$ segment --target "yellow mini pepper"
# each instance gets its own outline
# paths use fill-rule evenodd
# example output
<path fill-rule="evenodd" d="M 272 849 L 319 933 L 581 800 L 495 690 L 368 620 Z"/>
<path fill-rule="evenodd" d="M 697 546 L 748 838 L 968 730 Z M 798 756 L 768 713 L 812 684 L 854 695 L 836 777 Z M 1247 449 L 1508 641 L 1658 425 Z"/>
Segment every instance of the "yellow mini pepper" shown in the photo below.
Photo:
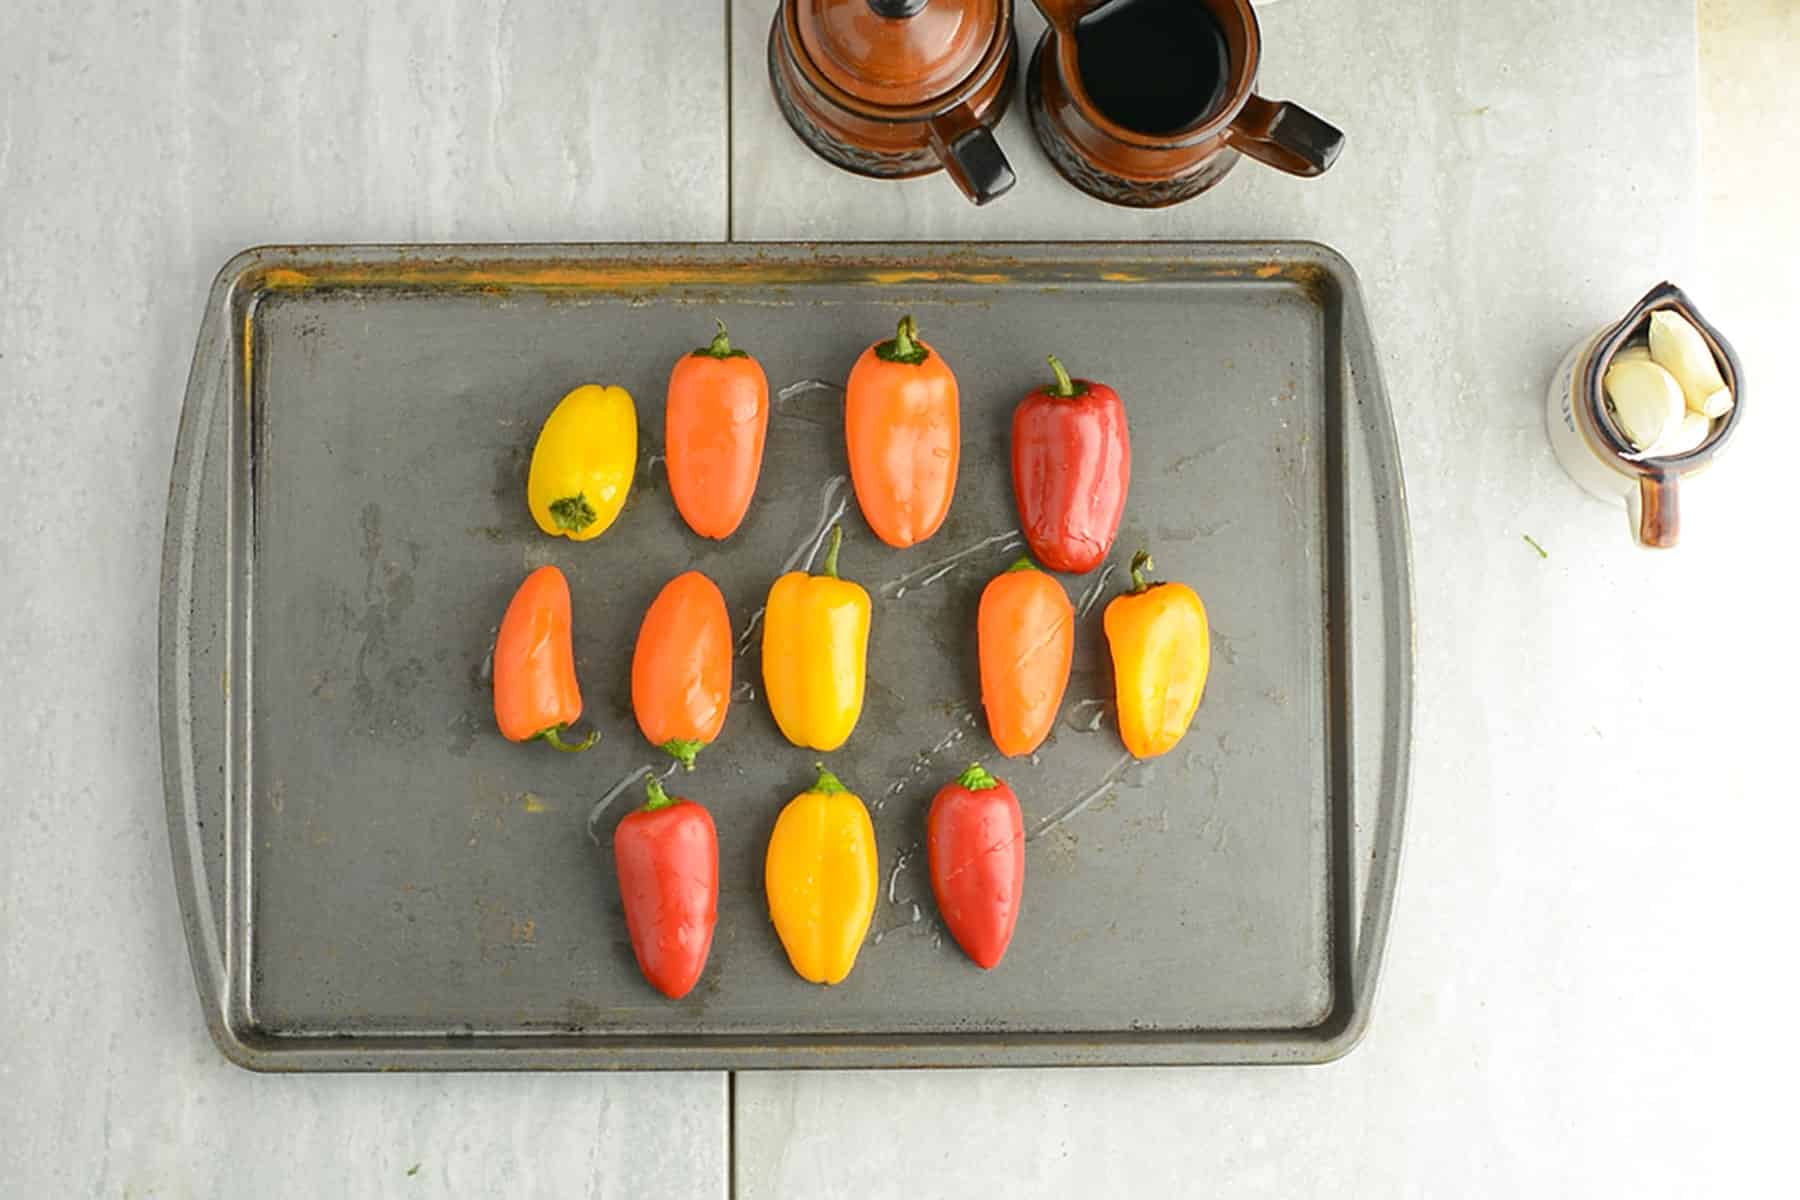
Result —
<path fill-rule="evenodd" d="M 771 587 L 764 614 L 762 664 L 765 694 L 780 730 L 792 744 L 821 751 L 834 751 L 848 739 L 860 715 L 864 699 L 866 660 L 871 608 L 869 594 L 856 583 L 837 577 L 837 561 L 842 539 L 841 526 L 834 526 L 821 575 L 813 576 L 799 570 L 782 575 Z"/>
<path fill-rule="evenodd" d="M 765 884 L 771 919 L 796 973 L 810 982 L 836 985 L 850 973 L 870 924 L 876 900 L 878 864 L 874 830 L 865 804 L 820 763 L 817 782 L 785 805 L 770 836 L 765 865 Z"/>
<path fill-rule="evenodd" d="M 1131 562 L 1132 589 L 1109 603 L 1104 613 L 1104 629 L 1113 662 L 1120 735 L 1127 749 L 1138 759 L 1150 758 L 1169 751 L 1185 733 L 1200 703 L 1210 665 L 1210 635 L 1206 612 L 1198 595 L 1185 584 L 1168 582 L 1150 583 L 1144 575 L 1154 566 L 1148 552 L 1139 552 Z"/>
<path fill-rule="evenodd" d="M 623 507 L 636 470 L 637 426 L 633 399 L 624 388 L 583 385 L 568 393 L 554 408 L 541 429 L 531 459 L 528 480 L 528 503 L 535 522 L 545 533 L 582 542 L 597 537 L 612 524 Z"/>

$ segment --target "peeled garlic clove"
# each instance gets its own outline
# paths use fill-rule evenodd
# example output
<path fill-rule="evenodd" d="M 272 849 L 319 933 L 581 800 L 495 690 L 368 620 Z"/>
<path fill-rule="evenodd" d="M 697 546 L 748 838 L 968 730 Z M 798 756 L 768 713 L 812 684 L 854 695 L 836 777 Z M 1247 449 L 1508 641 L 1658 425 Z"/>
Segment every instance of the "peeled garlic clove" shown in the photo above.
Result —
<path fill-rule="evenodd" d="M 1628 362 L 1641 361 L 1645 362 L 1652 361 L 1648 346 L 1643 343 L 1633 343 L 1622 348 L 1614 354 L 1609 365 Z"/>
<path fill-rule="evenodd" d="M 1677 312 L 1660 309 L 1650 315 L 1649 348 L 1653 361 L 1667 370 L 1674 376 L 1683 391 L 1687 407 L 1709 418 L 1718 417 L 1729 411 L 1733 404 L 1733 399 L 1723 380 L 1710 347 L 1696 328 Z"/>
<path fill-rule="evenodd" d="M 1661 458 L 1685 455 L 1698 448 L 1710 434 L 1713 420 L 1690 409 L 1684 409 L 1681 421 L 1665 433 L 1662 438 L 1651 448 L 1649 456 Z"/>
<path fill-rule="evenodd" d="M 1605 373 L 1604 386 L 1616 423 L 1635 450 L 1647 450 L 1680 426 L 1685 408 L 1682 390 L 1672 374 L 1654 362 L 1638 361 L 1619 362 L 1615 359 Z"/>

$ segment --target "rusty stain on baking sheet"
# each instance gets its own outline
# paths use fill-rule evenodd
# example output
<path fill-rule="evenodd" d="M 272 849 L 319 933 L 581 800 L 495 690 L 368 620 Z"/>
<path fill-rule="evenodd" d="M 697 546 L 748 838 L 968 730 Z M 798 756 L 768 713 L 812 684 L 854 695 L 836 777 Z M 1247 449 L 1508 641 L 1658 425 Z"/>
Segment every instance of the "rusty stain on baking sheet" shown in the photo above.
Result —
<path fill-rule="evenodd" d="M 869 282 L 885 285 L 926 282 L 932 283 L 945 282 L 957 282 L 987 284 L 997 284 L 1006 282 L 1006 276 L 995 273 L 974 273 L 933 270 L 888 270 L 872 272 L 868 277 Z"/>
<path fill-rule="evenodd" d="M 818 260 L 812 263 L 782 262 L 668 262 L 572 264 L 498 261 L 477 263 L 451 258 L 445 260 L 372 264 L 323 262 L 304 269 L 270 267 L 248 273 L 244 280 L 255 290 L 290 291 L 343 287 L 450 288 L 502 295 L 512 290 L 545 291 L 567 290 L 640 292 L 645 297 L 671 287 L 754 282 L 764 285 L 817 282 L 822 274 L 838 275 L 849 281 L 887 285 L 914 283 L 998 285 L 1010 278 L 999 271 L 955 268 L 895 270 L 875 260 Z"/>

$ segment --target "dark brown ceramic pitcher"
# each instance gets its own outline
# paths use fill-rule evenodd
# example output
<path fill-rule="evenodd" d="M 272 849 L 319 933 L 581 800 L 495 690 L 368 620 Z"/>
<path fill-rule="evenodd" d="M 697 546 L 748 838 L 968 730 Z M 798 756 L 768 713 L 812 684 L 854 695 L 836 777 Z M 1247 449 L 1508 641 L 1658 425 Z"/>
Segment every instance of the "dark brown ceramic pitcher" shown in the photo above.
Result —
<path fill-rule="evenodd" d="M 1054 165 L 1071 183 L 1103 200 L 1134 207 L 1158 207 L 1182 201 L 1216 184 L 1244 154 L 1293 175 L 1316 176 L 1330 167 L 1343 146 L 1343 133 L 1303 108 L 1286 101 L 1270 101 L 1254 93 L 1260 54 L 1260 25 L 1248 0 L 1035 0 L 1051 26 L 1039 43 L 1028 71 L 1027 95 L 1034 132 Z M 1172 128 L 1133 128 L 1107 113 L 1083 78 L 1082 45 L 1094 43 L 1101 23 L 1108 22 L 1114 59 L 1143 72 L 1152 59 L 1175 63 L 1190 50 L 1196 57 L 1216 51 L 1220 59 L 1216 94 Z M 1141 81 L 1140 92 L 1183 80 L 1191 68 L 1181 63 L 1155 79 Z M 1171 26 L 1201 29 L 1207 36 L 1191 47 L 1169 43 Z M 1134 37 L 1142 54 L 1132 54 Z"/>
<path fill-rule="evenodd" d="M 972 202 L 983 205 L 1011 188 L 1015 177 L 991 130 L 1012 96 L 1016 60 L 1011 0 L 782 0 L 769 38 L 769 73 L 776 101 L 788 123 L 813 151 L 841 168 L 871 177 L 904 178 L 943 169 Z"/>

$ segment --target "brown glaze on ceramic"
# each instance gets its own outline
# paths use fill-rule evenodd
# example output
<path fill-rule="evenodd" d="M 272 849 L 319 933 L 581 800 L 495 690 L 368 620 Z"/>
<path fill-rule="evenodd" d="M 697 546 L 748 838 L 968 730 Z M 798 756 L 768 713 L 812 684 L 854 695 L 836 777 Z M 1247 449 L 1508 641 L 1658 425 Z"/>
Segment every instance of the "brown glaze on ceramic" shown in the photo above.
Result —
<path fill-rule="evenodd" d="M 1179 202 L 1215 185 L 1244 154 L 1291 174 L 1314 177 L 1330 167 L 1343 146 L 1343 135 L 1334 127 L 1292 102 L 1267 100 L 1254 93 L 1260 54 L 1260 27 L 1249 0 L 1199 0 L 1217 19 L 1227 43 L 1229 66 L 1224 100 L 1195 126 L 1167 134 L 1151 134 L 1121 126 L 1108 119 L 1088 95 L 1081 81 L 1075 26 L 1081 17 L 1101 6 L 1096 0 L 1036 0 L 1050 25 L 1034 54 L 1027 86 L 1033 129 L 1054 166 L 1076 186 L 1104 200 L 1127 206 L 1156 207 Z"/>
<path fill-rule="evenodd" d="M 1000 23 L 1001 0 L 972 0 L 966 3 L 924 3 L 909 17 L 882 16 L 882 7 L 858 0 L 801 0 L 795 7 L 801 42 L 814 66 L 837 87 L 865 101 L 890 107 L 925 103 L 957 87 L 984 55 Z M 914 6 L 901 2 L 888 10 L 900 14 Z"/>
<path fill-rule="evenodd" d="M 1673 548 L 1679 541 L 1679 479 L 1705 468 L 1731 437 L 1744 410 L 1743 369 L 1730 343 L 1704 319 L 1681 289 L 1665 281 L 1646 294 L 1620 321 L 1595 340 L 1584 364 L 1579 365 L 1580 382 L 1574 391 L 1585 400 L 1573 406 L 1579 431 L 1592 449 L 1614 469 L 1636 478 L 1640 493 L 1638 541 L 1646 547 Z M 1694 325 L 1712 352 L 1735 402 L 1729 412 L 1714 420 L 1708 438 L 1687 454 L 1663 458 L 1640 457 L 1613 420 L 1604 402 L 1604 375 L 1616 352 L 1646 329 L 1651 312 L 1672 309 Z"/>
<path fill-rule="evenodd" d="M 816 153 L 844 169 L 873 177 L 902 178 L 944 169 L 974 204 L 987 203 L 1010 188 L 1015 178 L 991 131 L 1012 96 L 1016 55 L 1010 4 L 995 0 L 785 0 L 775 17 L 769 41 L 769 74 L 777 104 L 795 132 Z"/>

